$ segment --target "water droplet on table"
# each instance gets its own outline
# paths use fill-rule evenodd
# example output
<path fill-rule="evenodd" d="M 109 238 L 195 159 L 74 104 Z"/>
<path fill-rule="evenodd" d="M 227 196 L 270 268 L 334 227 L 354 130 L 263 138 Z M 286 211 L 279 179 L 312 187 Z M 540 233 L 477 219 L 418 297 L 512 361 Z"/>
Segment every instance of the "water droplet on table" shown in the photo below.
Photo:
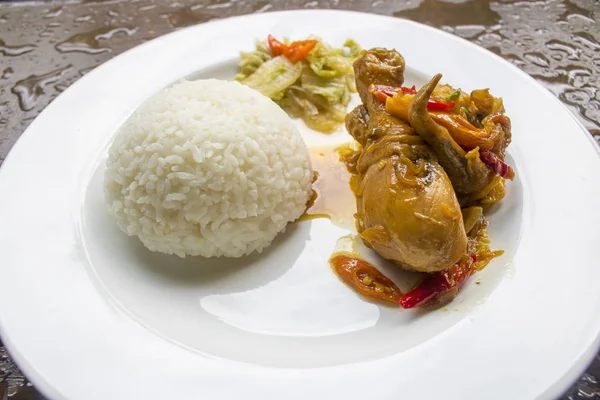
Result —
<path fill-rule="evenodd" d="M 461 25 L 456 27 L 455 32 L 458 35 L 464 38 L 466 38 L 470 39 L 475 37 L 485 32 L 485 27 L 480 25 Z"/>
<path fill-rule="evenodd" d="M 78 22 L 88 22 L 92 20 L 92 16 L 90 15 L 86 15 L 84 16 L 78 17 L 73 21 Z"/>
<path fill-rule="evenodd" d="M 0 39 L 0 54 L 8 56 L 19 56 L 27 53 L 35 49 L 37 47 L 34 45 L 27 44 L 23 45 L 13 46 L 6 45 L 4 41 Z"/>
<path fill-rule="evenodd" d="M 170 25 L 175 28 L 185 27 L 204 22 L 206 22 L 214 18 L 212 15 L 197 11 L 193 11 L 190 7 L 185 7 L 173 12 L 166 14 L 167 19 Z"/>
<path fill-rule="evenodd" d="M 45 18 L 54 18 L 59 16 L 62 12 L 62 6 L 58 6 L 58 7 L 51 8 L 48 12 L 44 17 Z"/>
<path fill-rule="evenodd" d="M 590 69 L 586 68 L 572 68 L 568 73 L 568 81 L 572 86 L 577 88 L 581 88 L 587 84 L 589 80 L 593 73 Z"/>
<path fill-rule="evenodd" d="M 578 32 L 573 35 L 573 41 L 576 42 L 583 44 L 585 46 L 589 47 L 595 51 L 600 50 L 600 42 L 593 37 L 590 33 L 586 32 Z"/>
<path fill-rule="evenodd" d="M 69 65 L 66 67 L 57 69 L 41 75 L 32 75 L 16 83 L 11 90 L 18 98 L 20 108 L 24 111 L 32 110 L 35 106 L 37 99 L 44 94 L 47 87 L 59 81 L 62 75 L 69 71 L 73 67 Z"/>
<path fill-rule="evenodd" d="M 498 24 L 500 21 L 500 15 L 490 7 L 489 1 L 475 1 L 449 2 L 437 0 L 424 0 L 417 8 L 395 12 L 393 15 L 436 26 L 480 25 L 487 26 Z"/>
<path fill-rule="evenodd" d="M 273 6 L 273 5 L 267 1 L 261 1 L 263 2 L 258 2 L 258 3 L 254 5 L 252 11 L 255 13 L 262 13 L 267 11 L 274 7 Z"/>
<path fill-rule="evenodd" d="M 319 4 L 318 1 L 310 1 L 305 3 L 304 3 L 303 7 L 306 8 L 318 8 Z"/>
<path fill-rule="evenodd" d="M 5 68 L 2 74 L 1 79 L 8 79 L 14 72 L 14 70 L 10 67 L 6 67 L 8 68 Z"/>
<path fill-rule="evenodd" d="M 526 53 L 524 54 L 524 58 L 528 61 L 538 66 L 543 67 L 549 67 L 549 61 L 542 53 L 536 52 L 529 52 L 531 53 Z"/>
<path fill-rule="evenodd" d="M 81 52 L 91 54 L 101 53 L 111 51 L 110 47 L 100 45 L 100 40 L 108 40 L 117 34 L 124 33 L 128 36 L 134 35 L 138 28 L 130 28 L 122 27 L 118 28 L 113 26 L 108 26 L 93 31 L 77 34 L 60 43 L 55 46 L 58 51 L 63 53 L 70 52 Z"/>
<path fill-rule="evenodd" d="M 207 9 L 215 9 L 228 8 L 232 6 L 234 2 L 230 1 L 214 1 L 210 3 L 212 4 L 207 5 L 206 8 Z"/>
<path fill-rule="evenodd" d="M 571 45 L 562 41 L 555 39 L 546 42 L 546 47 L 551 50 L 561 51 L 567 54 L 570 59 L 575 60 L 579 60 L 579 55 L 577 49 Z"/>
<path fill-rule="evenodd" d="M 156 6 L 155 4 L 151 4 L 149 5 L 143 6 L 139 8 L 139 11 L 146 11 L 151 10 L 157 7 Z"/>

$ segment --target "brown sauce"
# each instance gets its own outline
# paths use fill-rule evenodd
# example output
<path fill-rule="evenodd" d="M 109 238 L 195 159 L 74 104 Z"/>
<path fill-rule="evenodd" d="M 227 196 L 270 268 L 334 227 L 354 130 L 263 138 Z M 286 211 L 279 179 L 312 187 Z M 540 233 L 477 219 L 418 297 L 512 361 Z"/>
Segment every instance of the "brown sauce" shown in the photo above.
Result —
<path fill-rule="evenodd" d="M 313 186 L 313 196 L 308 202 L 306 211 L 299 220 L 307 220 L 317 218 L 328 218 L 335 225 L 348 229 L 355 229 L 354 215 L 356 211 L 356 200 L 350 185 L 351 175 L 348 171 L 344 162 L 340 160 L 340 155 L 337 149 L 340 145 L 331 145 L 308 148 L 314 173 Z"/>

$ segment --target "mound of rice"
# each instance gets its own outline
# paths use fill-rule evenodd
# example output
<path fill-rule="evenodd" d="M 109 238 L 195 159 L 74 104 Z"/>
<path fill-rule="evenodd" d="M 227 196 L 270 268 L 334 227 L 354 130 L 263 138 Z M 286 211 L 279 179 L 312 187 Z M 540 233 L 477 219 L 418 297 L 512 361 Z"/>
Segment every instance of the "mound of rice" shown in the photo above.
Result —
<path fill-rule="evenodd" d="M 119 228 L 128 235 L 138 237 L 149 250 L 185 257 L 189 255 L 238 257 L 263 250 L 289 222 L 296 220 L 305 210 L 311 191 L 312 173 L 307 149 L 299 132 L 287 114 L 268 98 L 257 92 L 236 82 L 213 80 L 182 81 L 154 95 L 132 114 L 119 131 L 109 153 L 105 178 L 105 197 L 111 212 L 116 218 Z"/>

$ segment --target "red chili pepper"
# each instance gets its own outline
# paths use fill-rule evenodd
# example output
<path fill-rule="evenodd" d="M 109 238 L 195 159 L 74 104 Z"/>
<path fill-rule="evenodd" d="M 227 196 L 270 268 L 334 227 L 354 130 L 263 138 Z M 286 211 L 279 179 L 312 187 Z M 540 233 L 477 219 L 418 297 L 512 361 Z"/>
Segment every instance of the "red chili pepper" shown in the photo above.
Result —
<path fill-rule="evenodd" d="M 274 56 L 278 56 L 283 54 L 284 52 L 288 50 L 288 46 L 285 44 L 281 42 L 271 35 L 269 33 L 268 38 L 268 42 L 271 52 Z"/>
<path fill-rule="evenodd" d="M 427 109 L 431 111 L 448 111 L 450 110 L 454 107 L 456 103 L 455 101 L 451 101 L 447 103 L 444 103 L 430 98 L 427 105 Z"/>
<path fill-rule="evenodd" d="M 418 307 L 423 305 L 445 294 L 454 289 L 458 290 L 464 283 L 471 274 L 474 265 L 476 261 L 476 255 L 472 255 L 464 258 L 456 264 L 446 270 L 436 272 L 431 274 L 415 289 L 407 293 L 402 296 L 399 303 L 402 308 L 407 309 Z"/>
<path fill-rule="evenodd" d="M 294 63 L 300 61 L 305 58 L 308 54 L 317 44 L 317 40 L 305 40 L 292 42 L 289 46 L 282 42 L 281 42 L 271 35 L 268 35 L 268 42 L 272 55 L 277 56 L 284 55 L 288 59 Z"/>
<path fill-rule="evenodd" d="M 294 63 L 303 60 L 317 44 L 317 40 L 305 40 L 301 41 L 296 41 L 292 43 L 286 51 L 284 51 L 284 56 Z"/>
<path fill-rule="evenodd" d="M 363 260 L 345 255 L 337 255 L 328 260 L 338 277 L 349 286 L 362 295 L 397 304 L 402 295 L 401 291 L 393 282 L 374 267 L 367 262 Z"/>
<path fill-rule="evenodd" d="M 417 95 L 417 90 L 414 84 L 411 88 L 405 87 L 396 87 L 381 85 L 377 85 L 371 84 L 368 88 L 369 92 L 376 96 L 380 102 L 385 102 L 388 97 L 392 97 L 401 90 L 404 95 Z M 431 111 L 447 111 L 451 109 L 456 105 L 455 101 L 451 101 L 448 103 L 443 103 L 434 99 L 430 98 L 427 105 L 427 109 Z"/>
<path fill-rule="evenodd" d="M 484 164 L 485 164 L 489 167 L 496 173 L 503 178 L 513 180 L 515 175 L 514 170 L 494 153 L 488 150 L 486 151 L 480 151 L 480 158 Z"/>

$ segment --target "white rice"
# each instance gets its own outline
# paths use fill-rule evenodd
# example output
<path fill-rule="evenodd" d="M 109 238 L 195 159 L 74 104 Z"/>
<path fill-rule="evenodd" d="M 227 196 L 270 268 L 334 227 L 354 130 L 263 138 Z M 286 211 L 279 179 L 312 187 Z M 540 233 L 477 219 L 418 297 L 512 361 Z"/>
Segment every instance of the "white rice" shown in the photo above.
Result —
<path fill-rule="evenodd" d="M 137 236 L 148 249 L 184 257 L 188 255 L 238 257 L 263 250 L 288 223 L 295 220 L 304 212 L 310 195 L 312 174 L 308 152 L 299 132 L 286 113 L 265 96 L 236 82 L 212 80 L 182 81 L 154 95 L 132 114 L 119 131 L 109 152 L 105 177 L 106 201 L 121 230 L 131 236 Z"/>

